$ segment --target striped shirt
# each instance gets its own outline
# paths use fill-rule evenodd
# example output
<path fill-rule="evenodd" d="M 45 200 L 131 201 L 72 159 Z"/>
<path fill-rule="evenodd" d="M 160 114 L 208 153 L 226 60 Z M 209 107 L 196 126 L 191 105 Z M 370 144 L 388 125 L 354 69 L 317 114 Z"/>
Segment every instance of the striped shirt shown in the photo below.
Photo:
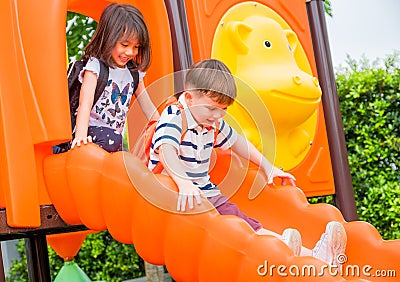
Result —
<path fill-rule="evenodd" d="M 210 181 L 209 171 L 210 159 L 213 147 L 225 150 L 230 148 L 237 141 L 237 132 L 232 128 L 222 119 L 219 120 L 219 131 L 216 140 L 214 140 L 215 134 L 215 124 L 209 128 L 201 127 L 194 119 L 186 105 L 184 95 L 180 95 L 179 102 L 183 107 L 185 111 L 187 122 L 187 130 L 182 141 L 182 117 L 179 109 L 177 105 L 170 105 L 162 112 L 153 137 L 150 152 L 150 160 L 148 166 L 151 171 L 159 161 L 158 150 L 159 146 L 163 144 L 169 144 L 176 148 L 178 152 L 178 156 L 186 170 L 187 177 L 199 188 L 203 190 L 205 197 L 218 196 L 220 192 L 216 185 Z M 164 169 L 163 173 L 166 173 Z"/>

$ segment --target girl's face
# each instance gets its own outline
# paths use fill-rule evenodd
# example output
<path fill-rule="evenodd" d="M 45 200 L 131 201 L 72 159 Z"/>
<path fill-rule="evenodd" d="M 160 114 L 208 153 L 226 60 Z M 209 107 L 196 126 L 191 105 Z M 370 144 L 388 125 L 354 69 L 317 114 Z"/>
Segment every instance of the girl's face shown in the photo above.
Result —
<path fill-rule="evenodd" d="M 137 38 L 131 37 L 122 41 L 117 41 L 117 42 L 112 51 L 111 56 L 116 66 L 121 68 L 125 67 L 125 66 L 129 60 L 133 59 L 133 61 L 138 53 L 138 52 L 140 45 Z"/>
<path fill-rule="evenodd" d="M 216 102 L 209 97 L 200 93 L 194 93 L 197 91 L 186 91 L 185 94 L 186 102 L 193 117 L 199 125 L 204 126 L 210 126 L 214 124 L 216 120 L 223 117 L 226 114 L 227 106 Z"/>

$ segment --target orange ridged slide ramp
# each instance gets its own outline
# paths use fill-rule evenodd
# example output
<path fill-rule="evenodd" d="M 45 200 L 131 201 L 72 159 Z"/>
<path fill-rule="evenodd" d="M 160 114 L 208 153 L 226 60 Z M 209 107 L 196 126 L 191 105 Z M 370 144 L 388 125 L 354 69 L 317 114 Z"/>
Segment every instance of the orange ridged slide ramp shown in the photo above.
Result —
<path fill-rule="evenodd" d="M 138 159 L 128 152 L 108 153 L 92 144 L 62 154 L 49 156 L 44 159 L 45 182 L 52 202 L 65 222 L 69 224 L 82 224 L 95 231 L 108 229 L 114 238 L 123 243 L 133 243 L 139 255 L 145 260 L 154 264 L 166 265 L 171 276 L 177 281 L 280 281 L 287 279 L 298 281 L 358 281 L 362 278 L 368 281 L 397 281 L 392 277 L 378 278 L 376 270 L 396 271 L 400 257 L 400 241 L 384 241 L 374 227 L 364 222 L 345 222 L 339 210 L 328 204 L 309 205 L 301 189 L 292 187 L 266 186 L 265 177 L 257 172 L 257 167 L 242 165 L 227 152 L 217 151 L 216 164 L 212 171 L 212 176 L 220 185 L 221 189 L 249 215 L 260 220 L 265 227 L 279 233 L 288 227 L 298 228 L 302 234 L 304 246 L 312 248 L 329 220 L 337 220 L 343 222 L 348 235 L 347 261 L 342 268 L 350 273 L 337 274 L 335 269 L 330 270 L 320 261 L 311 257 L 295 257 L 283 242 L 273 236 L 259 236 L 242 220 L 234 216 L 220 216 L 207 200 L 190 212 L 180 213 L 175 212 L 177 198 L 176 187 L 170 178 L 164 175 L 153 175 Z M 360 274 L 353 265 L 358 265 Z"/>

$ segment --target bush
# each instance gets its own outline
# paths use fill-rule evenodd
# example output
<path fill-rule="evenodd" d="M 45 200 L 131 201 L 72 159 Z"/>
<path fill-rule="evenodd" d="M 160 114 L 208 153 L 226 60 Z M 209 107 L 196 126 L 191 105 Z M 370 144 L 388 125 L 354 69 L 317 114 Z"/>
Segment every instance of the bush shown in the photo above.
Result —
<path fill-rule="evenodd" d="M 368 191 L 359 204 L 359 216 L 374 225 L 380 232 L 383 238 L 390 239 L 400 239 L 400 219 L 399 215 L 400 211 L 400 184 L 396 182 L 389 182 L 377 187 L 369 187 Z"/>
<path fill-rule="evenodd" d="M 349 163 L 358 211 L 360 220 L 369 222 L 379 230 L 384 239 L 400 239 L 400 234 L 398 230 L 399 222 L 400 206 L 397 205 L 400 191 L 399 187 L 400 175 L 399 171 L 400 165 L 400 116 L 399 112 L 400 104 L 400 85 L 399 52 L 386 58 L 381 65 L 379 60 L 375 61 L 372 66 L 365 58 L 359 62 L 348 59 L 349 67 L 343 68 L 336 73 L 336 80 L 345 137 L 347 145 Z"/>
<path fill-rule="evenodd" d="M 113 239 L 107 231 L 88 235 L 81 248 L 74 260 L 78 265 L 88 276 L 93 281 L 103 280 L 109 282 L 117 282 L 144 276 L 145 274 L 143 260 L 137 254 L 133 246 L 120 243 Z M 21 238 L 17 246 L 18 252 L 21 258 L 19 261 L 14 261 L 12 266 L 9 271 L 6 281 L 13 282 L 28 282 L 28 276 L 24 242 Z M 50 246 L 48 246 L 50 270 L 51 272 L 51 279 L 54 280 L 63 265 L 63 261 Z"/>
<path fill-rule="evenodd" d="M 93 34 L 97 26 L 97 22 L 92 19 L 77 13 L 69 12 L 67 14 L 66 37 L 68 49 L 68 57 L 70 60 L 79 59 L 82 54 L 82 50 L 86 45 Z"/>

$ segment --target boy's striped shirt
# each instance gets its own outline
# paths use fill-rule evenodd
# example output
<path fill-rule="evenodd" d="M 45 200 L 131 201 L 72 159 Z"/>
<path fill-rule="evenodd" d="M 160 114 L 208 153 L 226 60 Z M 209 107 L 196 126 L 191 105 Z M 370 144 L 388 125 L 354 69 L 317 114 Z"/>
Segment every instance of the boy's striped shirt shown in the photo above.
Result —
<path fill-rule="evenodd" d="M 211 183 L 209 173 L 208 173 L 212 148 L 228 149 L 237 141 L 237 132 L 232 128 L 222 119 L 219 120 L 219 131 L 216 140 L 214 140 L 215 134 L 215 126 L 208 128 L 203 128 L 199 126 L 192 116 L 188 108 L 183 95 L 178 99 L 185 111 L 187 122 L 187 130 L 182 141 L 182 117 L 179 109 L 177 105 L 171 105 L 164 109 L 158 122 L 156 130 L 154 134 L 150 151 L 150 160 L 148 166 L 151 171 L 159 161 L 158 152 L 157 148 L 162 144 L 169 144 L 175 147 L 179 151 L 178 155 L 186 171 L 187 176 L 198 187 L 203 190 L 206 197 L 212 197 L 221 193 L 215 184 Z"/>

